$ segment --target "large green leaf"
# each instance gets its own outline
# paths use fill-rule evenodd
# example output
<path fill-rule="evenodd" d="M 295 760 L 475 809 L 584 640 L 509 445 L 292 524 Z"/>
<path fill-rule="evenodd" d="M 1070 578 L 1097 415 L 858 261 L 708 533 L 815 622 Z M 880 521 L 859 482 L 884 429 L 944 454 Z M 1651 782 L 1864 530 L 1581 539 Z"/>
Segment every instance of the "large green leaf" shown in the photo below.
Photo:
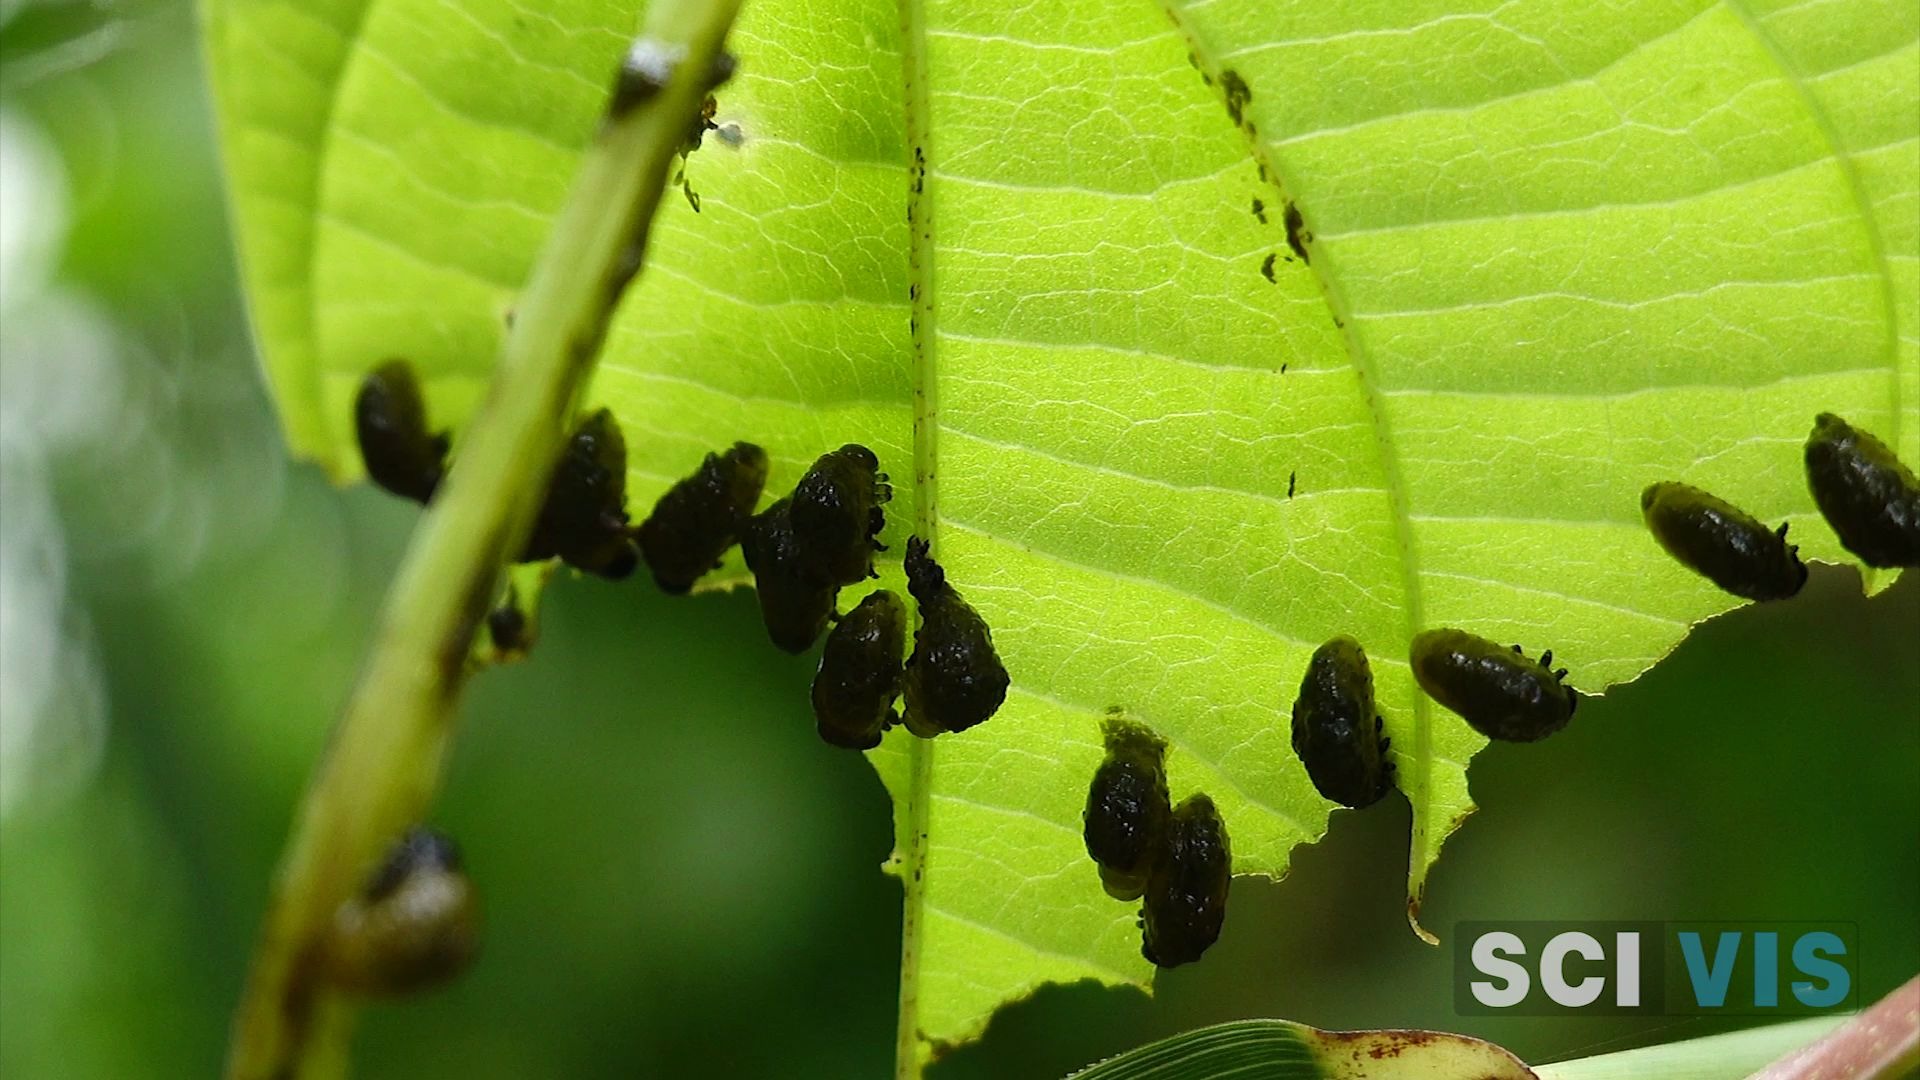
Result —
<path fill-rule="evenodd" d="M 906 883 L 915 920 L 905 968 L 922 1049 L 974 1036 L 996 1005 L 1051 980 L 1146 981 L 1132 909 L 1105 899 L 1078 840 L 1079 811 L 1104 709 L 1119 703 L 1169 735 L 1174 794 L 1206 789 L 1225 811 L 1241 874 L 1283 874 L 1291 848 L 1322 834 L 1329 810 L 1288 750 L 1285 712 L 1309 650 L 1332 633 L 1355 633 L 1371 650 L 1401 786 L 1413 804 L 1410 911 L 1443 839 L 1472 810 L 1464 768 L 1483 740 L 1415 693 L 1403 655 L 1416 628 L 1450 623 L 1557 653 L 1588 692 L 1636 676 L 1730 599 L 1662 556 L 1638 524 L 1637 491 L 1655 478 L 1699 482 L 1793 529 L 1811 558 L 1847 561 L 1804 493 L 1797 450 L 1816 410 L 1838 411 L 1920 457 L 1920 11 L 1907 0 L 1520 0 L 1495 6 L 1452 0 L 1203 0 L 1190 4 L 1066 0 L 1043 8 L 935 0 L 751 0 L 733 40 L 742 71 L 721 97 L 742 146 L 708 143 L 687 166 L 705 212 L 671 204 L 592 390 L 625 423 L 639 508 L 710 449 L 744 436 L 770 448 L 780 488 L 813 456 L 848 439 L 870 443 L 894 472 L 893 554 L 918 514 L 933 522 L 951 575 L 991 622 L 1016 686 L 992 723 L 934 744 L 924 782 L 925 866 Z M 615 0 L 208 0 L 207 34 L 246 278 L 265 363 L 293 447 L 343 477 L 359 471 L 347 420 L 356 380 L 382 356 L 406 355 L 430 376 L 433 409 L 457 425 L 479 395 L 529 261 L 563 193 L 637 13 Z M 914 784 L 904 733 L 871 755 L 903 807 Z M 1311 264 L 1291 258 L 1281 209 L 1296 202 Z M 935 477 L 914 475 L 916 414 Z"/>

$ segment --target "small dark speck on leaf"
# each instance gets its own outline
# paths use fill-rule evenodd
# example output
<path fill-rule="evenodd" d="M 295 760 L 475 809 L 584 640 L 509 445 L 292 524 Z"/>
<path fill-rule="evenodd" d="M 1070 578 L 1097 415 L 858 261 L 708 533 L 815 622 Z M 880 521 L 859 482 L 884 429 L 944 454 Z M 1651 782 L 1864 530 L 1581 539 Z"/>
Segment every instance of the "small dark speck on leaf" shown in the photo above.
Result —
<path fill-rule="evenodd" d="M 1287 497 L 1291 498 L 1294 496 L 1296 488 L 1297 472 L 1290 472 Z"/>
<path fill-rule="evenodd" d="M 1260 198 L 1256 197 L 1252 201 L 1252 211 L 1254 215 L 1261 224 L 1266 224 L 1268 221 L 1265 211 L 1265 204 Z"/>
<path fill-rule="evenodd" d="M 1304 221 L 1296 205 L 1290 202 L 1285 207 L 1284 219 L 1288 244 L 1294 253 L 1303 263 L 1310 262 L 1305 246 L 1306 242 L 1312 239 L 1312 235 L 1304 227 Z"/>
<path fill-rule="evenodd" d="M 1220 84 L 1225 97 L 1226 108 L 1232 121 L 1238 126 L 1244 122 L 1244 111 L 1252 96 L 1250 89 L 1242 77 L 1234 69 L 1225 69 L 1220 76 Z"/>
<path fill-rule="evenodd" d="M 1261 274 L 1271 283 L 1276 283 L 1275 264 L 1278 253 L 1269 253 L 1265 258 L 1261 266 Z"/>

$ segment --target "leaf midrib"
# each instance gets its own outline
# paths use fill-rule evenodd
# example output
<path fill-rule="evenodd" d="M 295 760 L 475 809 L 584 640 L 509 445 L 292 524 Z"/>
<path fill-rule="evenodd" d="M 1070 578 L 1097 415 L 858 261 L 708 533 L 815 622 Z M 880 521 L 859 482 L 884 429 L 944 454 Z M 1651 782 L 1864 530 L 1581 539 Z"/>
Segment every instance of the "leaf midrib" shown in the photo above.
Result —
<path fill-rule="evenodd" d="M 1365 397 L 1395 539 L 1402 587 L 1406 639 L 1410 641 L 1424 626 L 1424 609 L 1417 553 L 1404 482 L 1389 420 L 1381 399 L 1378 376 L 1326 252 L 1304 225 L 1301 238 L 1307 253 L 1306 268 L 1314 277 L 1343 340 L 1349 361 Z M 1413 838 L 1409 845 L 1408 919 L 1415 933 L 1432 944 L 1438 941 L 1420 925 L 1418 915 L 1425 882 L 1432 813 L 1432 766 L 1434 755 L 1430 706 L 1425 696 L 1414 692 L 1410 705 L 1414 736 L 1411 753 L 1392 752 L 1401 773 L 1400 785 L 1412 804 Z M 1156 0 L 1187 43 L 1200 69 L 1210 73 L 1209 84 L 1218 92 L 1222 84 L 1220 63 L 1184 16 L 1176 0 Z M 1261 172 L 1280 197 L 1279 209 L 1301 207 L 1276 160 L 1248 123 L 1239 127 Z"/>
<path fill-rule="evenodd" d="M 1888 375 L 1890 416 L 1885 437 L 1889 446 L 1900 447 L 1901 403 L 1899 356 L 1899 322 L 1896 295 L 1883 232 L 1867 194 L 1857 164 L 1820 99 L 1808 88 L 1805 77 L 1753 12 L 1747 0 L 1726 0 L 1727 7 L 1754 37 L 1802 103 L 1842 175 L 1848 193 L 1860 216 L 1881 288 L 1887 328 L 1881 352 Z"/>
<path fill-rule="evenodd" d="M 923 0 L 899 0 L 905 146 L 910 158 L 906 164 L 911 328 L 914 531 L 938 552 L 937 511 L 937 388 L 934 348 L 932 201 L 923 195 L 930 164 L 930 108 L 927 83 L 927 33 Z M 925 896 L 934 740 L 907 737 L 907 808 L 903 816 L 905 852 L 899 870 L 903 891 L 899 1001 L 896 1032 L 895 1076 L 915 1079 L 921 1072 L 923 1039 L 919 1019 L 921 937 L 928 909 Z"/>

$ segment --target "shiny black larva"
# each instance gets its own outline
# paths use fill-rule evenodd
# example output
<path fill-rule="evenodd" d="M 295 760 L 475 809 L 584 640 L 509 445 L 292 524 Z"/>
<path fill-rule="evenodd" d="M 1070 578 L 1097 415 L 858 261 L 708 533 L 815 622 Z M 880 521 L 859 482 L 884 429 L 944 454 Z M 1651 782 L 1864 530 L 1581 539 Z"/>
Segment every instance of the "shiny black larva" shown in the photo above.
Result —
<path fill-rule="evenodd" d="M 883 589 L 870 593 L 841 618 L 828 635 L 811 689 L 811 700 L 820 737 L 830 745 L 863 751 L 878 745 L 885 730 L 898 719 L 893 706 L 901 691 L 906 621 L 905 605 L 896 593 Z"/>
<path fill-rule="evenodd" d="M 700 576 L 715 568 L 724 554 L 736 541 L 758 502 L 768 473 L 768 458 L 760 447 L 748 442 L 737 442 L 724 453 L 708 453 L 696 472 L 669 487 L 635 533 L 639 549 L 659 588 L 671 594 L 686 594 Z"/>
<path fill-rule="evenodd" d="M 1821 512 L 1846 549 L 1874 568 L 1920 567 L 1920 481 L 1882 440 L 1831 413 L 1820 413 L 1806 443 L 1804 455 L 1809 487 Z"/>
<path fill-rule="evenodd" d="M 630 533 L 625 505 L 626 455 L 624 438 L 609 409 L 603 408 L 589 415 L 575 430 L 551 476 L 544 502 L 520 561 L 536 561 L 557 557 L 574 567 L 615 581 L 629 576 L 638 564 L 638 552 Z"/>
<path fill-rule="evenodd" d="M 875 540 L 885 523 L 883 506 L 893 494 L 886 474 L 878 471 L 878 460 L 871 450 L 859 444 L 847 444 L 818 458 L 796 486 L 792 496 L 791 518 L 801 553 L 828 581 L 843 586 L 856 584 L 874 575 L 873 555 L 884 548 Z"/>
<path fill-rule="evenodd" d="M 365 376 L 355 398 L 355 422 L 357 439 L 369 478 L 393 494 L 424 504 L 428 502 L 444 475 L 449 445 L 447 433 L 430 433 L 421 389 L 411 365 L 401 359 L 389 359 Z"/>
<path fill-rule="evenodd" d="M 905 566 L 909 590 L 918 605 L 921 623 L 914 636 L 915 646 L 906 668 L 904 723 L 916 736 L 933 737 L 941 733 L 963 731 L 991 717 L 1003 703 L 1010 684 L 1009 676 L 995 649 L 989 627 L 973 607 L 950 585 L 943 569 L 931 557 L 927 540 L 912 536 L 906 545 Z"/>
<path fill-rule="evenodd" d="M 1165 845 L 1150 871 L 1143 903 L 1143 957 L 1162 968 L 1169 968 L 1197 960 L 1217 940 L 1223 926 L 1231 880 L 1231 849 L 1226 827 L 1210 797 L 1197 793 L 1182 801 L 1172 812 L 1168 825 Z"/>
<path fill-rule="evenodd" d="M 1127 718 L 1118 707 L 1110 710 L 1102 726 L 1105 756 L 1090 782 L 1083 818 L 1083 839 L 1089 855 L 1098 866 L 1103 887 L 1109 896 L 1122 901 L 1137 900 L 1145 890 L 1151 867 L 1165 845 L 1167 826 L 1171 811 L 1164 762 L 1166 742 L 1145 725 Z"/>
<path fill-rule="evenodd" d="M 834 612 L 838 590 L 803 554 L 791 518 L 791 499 L 782 498 L 748 521 L 740 542 L 746 564 L 755 577 L 755 591 L 770 640 L 782 650 L 797 654 L 807 651 L 820 636 Z"/>
<path fill-rule="evenodd" d="M 1787 525 L 1772 530 L 1750 514 L 1705 491 L 1675 482 L 1658 482 L 1647 487 L 1640 498 L 1644 517 L 1657 542 L 1678 561 L 1731 594 L 1758 601 L 1786 599 L 1798 593 L 1807 579 L 1807 569 L 1797 556 L 1797 549 L 1786 541 Z"/>
<path fill-rule="evenodd" d="M 791 493 L 748 521 L 741 535 L 743 557 L 752 572 L 769 636 L 780 649 L 802 653 L 816 641 L 834 612 L 838 589 L 873 576 L 873 553 L 884 549 L 875 539 L 885 524 L 883 505 L 892 495 L 874 454 L 864 446 L 848 444 L 817 459 Z"/>
<path fill-rule="evenodd" d="M 1391 741 L 1381 735 L 1383 724 L 1376 710 L 1371 669 L 1362 646 L 1352 637 L 1340 635 L 1323 644 L 1313 653 L 1292 708 L 1292 746 L 1320 795 L 1349 807 L 1362 808 L 1380 800 L 1392 786 L 1393 766 L 1385 755 Z"/>
<path fill-rule="evenodd" d="M 1415 680 L 1429 696 L 1464 719 L 1470 726 L 1488 738 L 1516 742 L 1534 742 L 1565 728 L 1577 707 L 1578 697 L 1563 681 L 1567 670 L 1551 671 L 1552 653 L 1549 649 L 1537 662 L 1526 657 L 1518 645 L 1508 648 L 1455 628 L 1430 629 L 1414 636 L 1409 655 Z"/>
<path fill-rule="evenodd" d="M 343 990 L 369 996 L 403 995 L 447 983 L 469 967 L 479 945 L 478 899 L 452 840 L 432 830 L 416 828 L 397 841 L 359 893 L 340 907 L 325 941 L 323 970 L 329 982 Z"/>

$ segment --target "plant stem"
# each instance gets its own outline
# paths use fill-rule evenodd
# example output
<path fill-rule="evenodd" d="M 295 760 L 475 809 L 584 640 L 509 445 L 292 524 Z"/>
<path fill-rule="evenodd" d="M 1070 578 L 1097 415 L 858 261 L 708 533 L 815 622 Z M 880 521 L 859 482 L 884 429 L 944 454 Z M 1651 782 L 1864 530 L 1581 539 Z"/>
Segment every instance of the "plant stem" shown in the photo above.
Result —
<path fill-rule="evenodd" d="M 1739 1080 L 1784 1055 L 1805 1046 L 1846 1023 L 1848 1016 L 1823 1016 L 1802 1020 L 1532 1067 L 1540 1080 L 1631 1080 L 1656 1076 L 1666 1080 Z"/>
<path fill-rule="evenodd" d="M 523 544 L 619 296 L 637 268 L 666 177 L 704 95 L 740 0 L 653 0 L 636 54 L 674 62 L 654 65 L 657 78 L 623 79 L 613 109 L 585 153 L 574 185 L 532 270 L 491 386 L 461 444 L 460 458 L 417 530 L 387 599 L 375 645 L 305 796 L 273 887 L 246 990 L 236 1015 L 226 1074 L 230 1080 L 305 1080 L 343 1073 L 353 1005 L 334 994 L 322 979 L 325 937 L 334 914 L 397 836 L 423 818 L 439 783 L 471 644 L 505 565 Z"/>
<path fill-rule="evenodd" d="M 937 477 L 937 382 L 935 365 L 933 201 L 924 194 L 931 153 L 929 146 L 930 113 L 927 90 L 925 10 L 923 0 L 899 0 L 905 129 L 908 152 L 908 201 L 911 334 L 914 351 L 912 374 L 915 502 L 914 530 L 938 556 L 936 481 Z M 924 1042 L 919 1019 L 919 978 L 924 918 L 934 740 L 912 737 L 907 740 L 908 770 L 904 835 L 895 839 L 905 847 L 900 873 L 903 887 L 903 908 L 895 1070 L 897 1080 L 917 1080 L 922 1072 Z"/>

